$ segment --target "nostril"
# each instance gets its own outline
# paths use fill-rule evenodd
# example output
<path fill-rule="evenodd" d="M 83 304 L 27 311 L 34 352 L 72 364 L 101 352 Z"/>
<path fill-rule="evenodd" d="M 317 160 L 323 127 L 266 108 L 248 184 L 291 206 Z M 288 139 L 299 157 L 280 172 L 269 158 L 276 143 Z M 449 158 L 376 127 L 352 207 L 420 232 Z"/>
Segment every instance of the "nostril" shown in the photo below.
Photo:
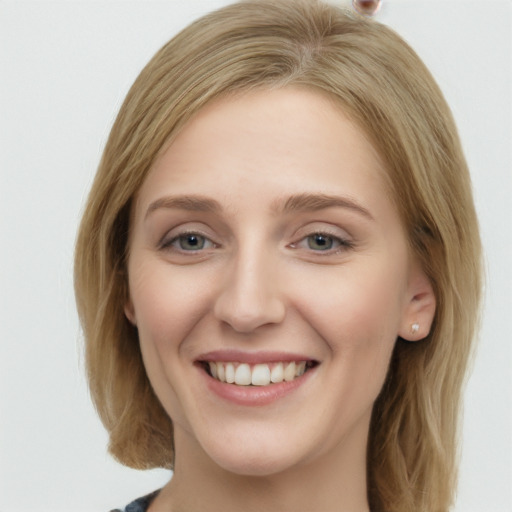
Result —
<path fill-rule="evenodd" d="M 240 311 L 240 307 L 234 306 L 231 310 L 223 309 L 217 309 L 215 313 L 218 320 L 229 326 L 238 333 L 247 334 L 251 333 L 264 326 L 281 323 L 283 321 L 285 314 L 284 308 L 279 305 L 276 307 L 271 304 L 267 303 L 267 305 L 260 307 L 255 307 L 251 310 Z"/>
<path fill-rule="evenodd" d="M 276 280 L 273 275 L 269 275 L 269 270 L 275 267 L 260 254 L 261 261 L 255 262 L 250 258 L 245 258 L 249 261 L 239 261 L 231 273 L 221 285 L 213 307 L 213 312 L 216 318 L 238 332 L 243 333 L 251 333 L 263 325 L 280 323 L 284 319 L 286 309 Z"/>

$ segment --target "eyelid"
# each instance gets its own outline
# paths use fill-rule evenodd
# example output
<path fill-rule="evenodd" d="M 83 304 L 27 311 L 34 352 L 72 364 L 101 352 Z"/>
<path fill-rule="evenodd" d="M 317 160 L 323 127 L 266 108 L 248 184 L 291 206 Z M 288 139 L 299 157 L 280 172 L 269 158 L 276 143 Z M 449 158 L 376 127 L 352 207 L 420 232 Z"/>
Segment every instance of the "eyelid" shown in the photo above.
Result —
<path fill-rule="evenodd" d="M 293 249 L 304 250 L 310 253 L 320 256 L 327 256 L 340 253 L 355 247 L 355 243 L 352 237 L 344 230 L 335 226 L 318 223 L 316 224 L 306 226 L 298 230 L 295 237 L 296 241 L 288 245 Z M 335 240 L 339 243 L 335 248 L 324 250 L 316 250 L 304 247 L 299 247 L 299 244 L 303 243 L 310 237 L 315 235 L 322 235 Z"/>
<path fill-rule="evenodd" d="M 293 238 L 300 239 L 316 234 L 321 234 L 333 237 L 341 240 L 352 241 L 353 238 L 346 229 L 340 227 L 327 222 L 311 222 L 306 225 L 302 226 L 294 232 Z"/>
<path fill-rule="evenodd" d="M 203 236 L 198 233 L 184 233 L 175 237 L 165 244 L 165 248 L 171 247 L 178 252 L 189 254 L 199 253 L 209 249 L 215 248 L 215 243 L 207 237 Z M 181 247 L 174 247 L 174 244 L 180 244 L 185 239 L 192 236 L 197 239 L 198 238 L 203 240 L 205 246 L 194 248 L 188 250 Z"/>
<path fill-rule="evenodd" d="M 188 227 L 184 227 L 178 226 L 166 232 L 160 239 L 157 245 L 159 249 L 165 250 L 170 248 L 172 243 L 173 243 L 181 237 L 189 235 L 196 235 L 206 239 L 211 243 L 213 247 L 218 247 L 219 245 L 213 238 L 210 234 L 208 234 L 200 228 Z M 184 252 L 193 253 L 196 251 L 182 251 L 176 250 L 176 252 Z M 196 252 L 201 252 L 205 249 L 200 249 Z"/>
<path fill-rule="evenodd" d="M 297 242 L 290 244 L 290 247 L 294 248 L 298 248 L 299 244 L 307 240 L 309 237 L 317 235 L 323 236 L 327 238 L 331 238 L 338 243 L 337 247 L 334 249 L 320 250 L 316 250 L 309 248 L 306 250 L 320 254 L 331 254 L 340 250 L 340 248 L 350 248 L 354 246 L 353 242 L 347 239 L 325 232 L 315 232 L 310 234 L 303 237 Z"/>

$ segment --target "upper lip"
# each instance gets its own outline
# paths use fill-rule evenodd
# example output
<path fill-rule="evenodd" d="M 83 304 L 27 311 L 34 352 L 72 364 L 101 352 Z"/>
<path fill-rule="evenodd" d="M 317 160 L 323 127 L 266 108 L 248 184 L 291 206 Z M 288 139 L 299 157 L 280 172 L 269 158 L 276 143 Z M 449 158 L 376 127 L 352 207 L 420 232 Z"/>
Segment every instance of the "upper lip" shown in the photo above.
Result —
<path fill-rule="evenodd" d="M 268 351 L 249 352 L 231 349 L 217 350 L 208 352 L 200 355 L 197 360 L 201 362 L 235 362 L 251 364 L 300 361 L 315 361 L 314 359 L 303 354 L 286 352 Z"/>

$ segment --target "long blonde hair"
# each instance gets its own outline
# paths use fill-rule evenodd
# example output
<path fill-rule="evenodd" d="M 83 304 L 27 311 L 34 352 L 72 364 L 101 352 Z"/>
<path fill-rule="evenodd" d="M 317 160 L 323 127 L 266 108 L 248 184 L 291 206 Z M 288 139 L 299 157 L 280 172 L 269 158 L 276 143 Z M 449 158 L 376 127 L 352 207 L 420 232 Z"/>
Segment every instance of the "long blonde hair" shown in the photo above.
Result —
<path fill-rule="evenodd" d="M 422 343 L 412 344 L 397 340 L 386 382 L 374 406 L 368 446 L 368 494 L 371 510 L 397 512 L 439 512 L 448 510 L 454 496 L 457 470 L 457 445 L 462 390 L 477 324 L 481 289 L 481 248 L 468 171 L 451 113 L 435 81 L 412 49 L 387 26 L 315 0 L 248 0 L 223 8 L 194 22 L 163 47 L 145 67 L 130 90 L 113 125 L 85 210 L 76 243 L 75 286 L 78 310 L 85 337 L 86 361 L 91 395 L 110 437 L 109 451 L 122 463 L 136 468 L 173 467 L 172 422 L 153 393 L 142 362 L 136 329 L 125 318 L 123 308 L 128 295 L 126 261 L 131 205 L 156 156 L 164 150 L 188 119 L 212 99 L 237 91 L 293 85 L 309 88 L 336 99 L 346 114 L 362 127 L 387 165 L 392 196 L 406 230 L 412 250 L 433 284 L 438 307 L 431 334 Z"/>

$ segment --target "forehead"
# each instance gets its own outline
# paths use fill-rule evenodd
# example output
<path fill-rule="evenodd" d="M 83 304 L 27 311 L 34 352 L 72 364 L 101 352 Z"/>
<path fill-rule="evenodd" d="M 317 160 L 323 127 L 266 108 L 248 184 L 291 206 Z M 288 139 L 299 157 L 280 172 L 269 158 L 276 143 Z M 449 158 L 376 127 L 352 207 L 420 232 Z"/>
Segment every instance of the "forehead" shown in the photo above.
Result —
<path fill-rule="evenodd" d="M 308 192 L 329 194 L 336 193 L 351 194 L 364 191 L 370 202 L 372 195 L 385 193 L 386 172 L 382 160 L 364 132 L 343 111 L 339 104 L 325 94 L 298 88 L 284 88 L 271 90 L 257 90 L 217 99 L 206 105 L 189 121 L 155 162 L 140 192 L 139 198 L 144 202 L 165 190 L 176 194 L 193 192 L 222 198 L 225 191 L 231 201 L 236 195 L 243 197 L 252 192 L 264 192 L 264 197 L 274 201 L 279 192 L 294 194 Z M 253 189 L 244 187 L 250 181 Z"/>
<path fill-rule="evenodd" d="M 319 149 L 330 142 L 342 143 L 342 139 L 350 138 L 352 143 L 356 137 L 366 144 L 365 150 L 381 164 L 381 158 L 365 132 L 351 116 L 348 110 L 334 95 L 316 88 L 293 86 L 270 88 L 262 87 L 234 92 L 211 100 L 189 119 L 172 139 L 172 143 L 165 147 L 157 159 L 157 163 L 170 146 L 183 145 L 195 135 L 199 137 L 208 134 L 209 139 L 203 139 L 202 143 L 206 146 L 213 135 L 220 143 L 223 134 L 235 129 L 236 137 L 224 142 L 234 144 L 241 141 L 239 136 L 252 132 L 256 137 L 250 147 L 255 149 L 258 141 L 268 145 L 268 139 L 273 138 L 276 144 L 301 138 L 308 142 L 302 149 L 306 150 L 314 144 L 320 144 Z M 267 141 L 262 136 L 264 131 L 268 134 Z"/>

